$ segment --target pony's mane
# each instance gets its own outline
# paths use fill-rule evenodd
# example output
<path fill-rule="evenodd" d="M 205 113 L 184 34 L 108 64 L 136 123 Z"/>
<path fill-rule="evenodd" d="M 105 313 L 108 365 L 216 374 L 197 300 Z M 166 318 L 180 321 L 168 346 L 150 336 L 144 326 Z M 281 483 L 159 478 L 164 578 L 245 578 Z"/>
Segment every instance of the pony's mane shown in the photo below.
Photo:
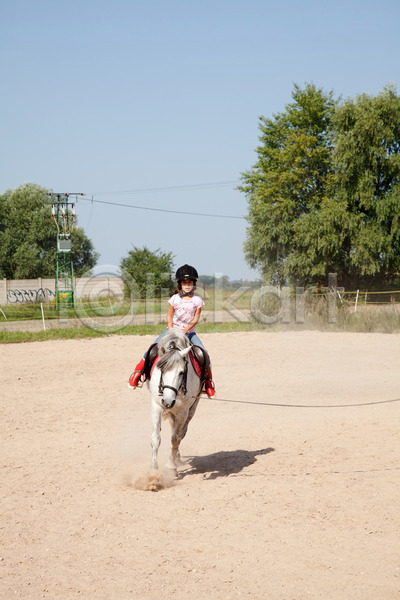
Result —
<path fill-rule="evenodd" d="M 166 371 L 173 368 L 184 360 L 177 350 L 181 350 L 187 348 L 190 344 L 189 340 L 185 334 L 179 329 L 172 329 L 165 334 L 158 343 L 158 350 L 159 360 L 156 366 L 162 371 Z"/>

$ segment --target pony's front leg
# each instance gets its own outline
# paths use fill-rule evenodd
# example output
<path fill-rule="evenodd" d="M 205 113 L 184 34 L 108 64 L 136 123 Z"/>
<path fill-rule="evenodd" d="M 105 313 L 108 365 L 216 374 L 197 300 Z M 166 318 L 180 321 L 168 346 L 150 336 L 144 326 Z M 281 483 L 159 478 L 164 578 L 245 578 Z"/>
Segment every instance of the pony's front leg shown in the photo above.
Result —
<path fill-rule="evenodd" d="M 153 473 L 158 470 L 158 452 L 161 441 L 161 425 L 163 410 L 157 403 L 153 401 L 152 404 L 152 434 L 151 439 L 152 455 L 151 472 Z"/>
<path fill-rule="evenodd" d="M 183 429 L 186 419 L 186 418 L 178 417 L 180 418 L 175 418 L 175 421 L 171 439 L 171 453 L 170 458 L 167 464 L 167 468 L 177 471 L 177 467 L 181 464 L 179 449 L 180 444 L 184 436 L 182 434 Z"/>
<path fill-rule="evenodd" d="M 171 440 L 171 446 L 172 444 L 170 463 L 168 464 L 169 468 L 178 469 L 176 468 L 185 464 L 181 459 L 179 448 L 182 441 L 186 435 L 188 426 L 196 411 L 197 406 L 199 402 L 199 398 L 197 398 L 190 408 L 188 412 L 183 416 L 181 416 L 180 420 L 175 422 L 175 426 L 173 432 Z"/>

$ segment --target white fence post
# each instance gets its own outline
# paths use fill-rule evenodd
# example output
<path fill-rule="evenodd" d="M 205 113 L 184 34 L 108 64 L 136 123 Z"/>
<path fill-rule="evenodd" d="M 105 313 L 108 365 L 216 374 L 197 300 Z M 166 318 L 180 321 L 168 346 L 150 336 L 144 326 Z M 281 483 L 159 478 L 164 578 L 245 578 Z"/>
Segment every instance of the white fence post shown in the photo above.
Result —
<path fill-rule="evenodd" d="M 359 290 L 357 290 L 356 298 L 355 303 L 355 307 L 354 312 L 358 311 L 357 310 L 357 306 L 359 294 Z"/>

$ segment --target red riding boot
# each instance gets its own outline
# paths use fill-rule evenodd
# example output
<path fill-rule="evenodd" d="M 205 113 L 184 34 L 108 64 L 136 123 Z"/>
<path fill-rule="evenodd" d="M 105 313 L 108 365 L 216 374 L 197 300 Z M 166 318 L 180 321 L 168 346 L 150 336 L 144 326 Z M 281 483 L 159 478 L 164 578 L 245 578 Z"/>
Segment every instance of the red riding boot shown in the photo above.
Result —
<path fill-rule="evenodd" d="M 209 367 L 208 371 L 207 378 L 204 383 L 205 390 L 209 398 L 210 398 L 214 397 L 215 393 L 215 388 L 214 384 L 212 380 L 212 376 L 211 367 Z"/>
<path fill-rule="evenodd" d="M 131 375 L 128 382 L 128 387 L 134 389 L 138 386 L 139 381 L 143 373 L 145 362 L 143 357 L 137 365 L 134 372 Z"/>

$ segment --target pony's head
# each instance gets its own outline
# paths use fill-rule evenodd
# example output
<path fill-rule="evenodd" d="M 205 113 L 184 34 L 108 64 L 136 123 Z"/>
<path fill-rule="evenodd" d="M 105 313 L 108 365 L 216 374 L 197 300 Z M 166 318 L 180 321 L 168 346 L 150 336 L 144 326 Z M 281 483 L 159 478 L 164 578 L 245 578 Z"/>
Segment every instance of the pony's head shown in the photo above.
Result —
<path fill-rule="evenodd" d="M 159 392 L 162 397 L 162 403 L 165 408 L 171 408 L 175 405 L 176 398 L 180 390 L 184 391 L 187 368 L 187 356 L 191 348 L 190 343 L 187 337 L 182 331 L 178 330 L 172 329 L 162 337 L 158 344 L 158 351 L 159 359 L 157 363 L 157 367 L 161 372 Z"/>

